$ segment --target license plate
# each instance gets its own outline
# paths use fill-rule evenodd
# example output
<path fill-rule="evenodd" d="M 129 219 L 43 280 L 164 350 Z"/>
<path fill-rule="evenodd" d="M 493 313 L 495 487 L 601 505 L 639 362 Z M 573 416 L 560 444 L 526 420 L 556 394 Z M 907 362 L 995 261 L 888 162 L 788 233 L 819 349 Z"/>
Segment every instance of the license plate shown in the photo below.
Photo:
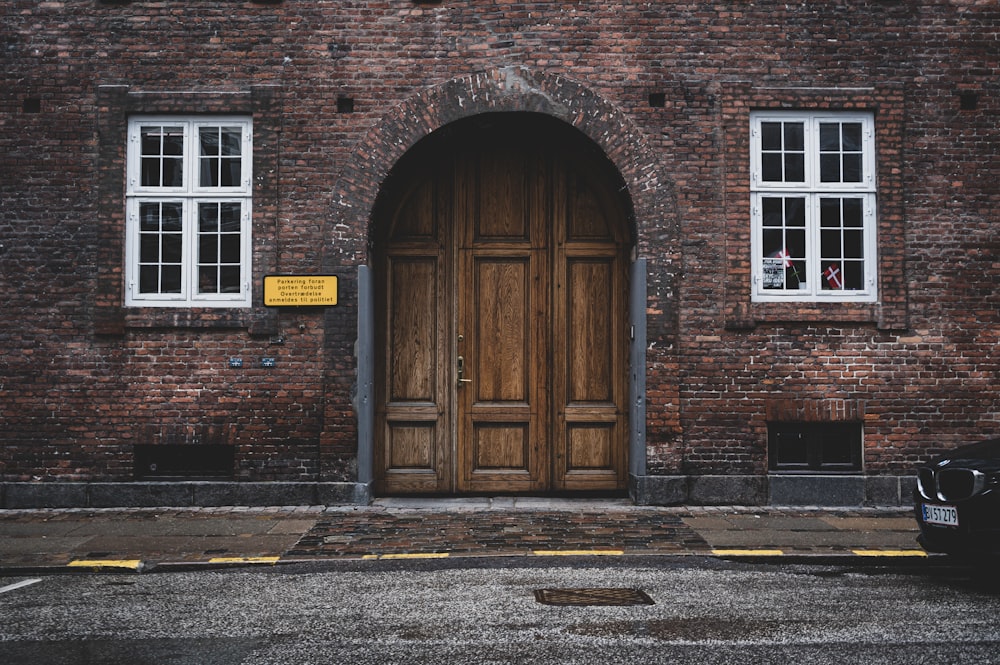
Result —
<path fill-rule="evenodd" d="M 928 524 L 948 526 L 959 526 L 957 510 L 954 506 L 924 504 L 922 505 L 923 521 Z"/>

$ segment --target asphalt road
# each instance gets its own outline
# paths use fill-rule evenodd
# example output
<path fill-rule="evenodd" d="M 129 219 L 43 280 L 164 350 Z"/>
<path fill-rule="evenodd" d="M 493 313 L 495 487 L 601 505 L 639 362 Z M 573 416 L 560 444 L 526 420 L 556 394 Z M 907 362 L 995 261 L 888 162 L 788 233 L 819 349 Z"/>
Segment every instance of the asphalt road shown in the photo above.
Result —
<path fill-rule="evenodd" d="M 1000 663 L 1000 593 L 962 568 L 927 562 L 875 567 L 734 562 L 700 557 L 629 557 L 611 560 L 594 558 L 561 560 L 489 559 L 349 562 L 147 574 L 67 574 L 28 578 L 0 578 L 0 663 L 60 665 L 190 665 L 374 663 L 545 663 L 689 663 L 734 665 L 740 663 Z M 655 604 L 618 606 L 545 604 L 536 599 L 536 590 L 612 589 L 611 599 L 626 600 L 624 590 L 642 589 Z"/>

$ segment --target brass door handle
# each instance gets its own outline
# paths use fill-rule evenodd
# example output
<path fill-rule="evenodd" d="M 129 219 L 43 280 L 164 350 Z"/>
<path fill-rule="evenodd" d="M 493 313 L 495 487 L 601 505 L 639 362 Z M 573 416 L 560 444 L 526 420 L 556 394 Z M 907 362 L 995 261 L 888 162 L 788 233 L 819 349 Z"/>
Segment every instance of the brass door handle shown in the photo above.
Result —
<path fill-rule="evenodd" d="M 462 383 L 470 383 L 473 381 L 471 379 L 463 378 L 465 368 L 465 364 L 464 357 L 460 355 L 457 359 L 457 367 L 458 383 L 460 388 Z"/>

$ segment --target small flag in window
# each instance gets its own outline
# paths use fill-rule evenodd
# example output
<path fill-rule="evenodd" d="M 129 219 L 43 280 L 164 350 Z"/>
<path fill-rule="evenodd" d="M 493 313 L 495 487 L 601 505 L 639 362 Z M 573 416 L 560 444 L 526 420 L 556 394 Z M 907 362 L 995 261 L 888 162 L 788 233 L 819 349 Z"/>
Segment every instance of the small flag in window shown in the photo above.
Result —
<path fill-rule="evenodd" d="M 778 258 L 783 259 L 783 264 L 785 268 L 792 268 L 794 265 L 790 255 L 785 249 L 781 249 L 771 256 Z"/>
<path fill-rule="evenodd" d="M 827 267 L 823 274 L 831 288 L 840 290 L 844 287 L 840 276 L 840 270 L 835 263 Z"/>

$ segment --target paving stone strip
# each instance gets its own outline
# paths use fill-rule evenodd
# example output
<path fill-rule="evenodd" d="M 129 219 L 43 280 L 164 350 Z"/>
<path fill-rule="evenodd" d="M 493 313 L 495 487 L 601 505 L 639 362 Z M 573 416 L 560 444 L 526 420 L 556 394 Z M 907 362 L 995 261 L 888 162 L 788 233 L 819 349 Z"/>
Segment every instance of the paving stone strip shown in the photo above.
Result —
<path fill-rule="evenodd" d="M 529 554 L 537 552 L 621 550 L 625 552 L 672 553 L 683 551 L 708 551 L 708 544 L 678 516 L 655 513 L 578 513 L 556 512 L 506 513 L 485 511 L 461 513 L 390 513 L 344 514 L 335 519 L 321 519 L 285 557 L 358 557 L 389 554 L 448 553 L 459 555 L 498 555 Z"/>

